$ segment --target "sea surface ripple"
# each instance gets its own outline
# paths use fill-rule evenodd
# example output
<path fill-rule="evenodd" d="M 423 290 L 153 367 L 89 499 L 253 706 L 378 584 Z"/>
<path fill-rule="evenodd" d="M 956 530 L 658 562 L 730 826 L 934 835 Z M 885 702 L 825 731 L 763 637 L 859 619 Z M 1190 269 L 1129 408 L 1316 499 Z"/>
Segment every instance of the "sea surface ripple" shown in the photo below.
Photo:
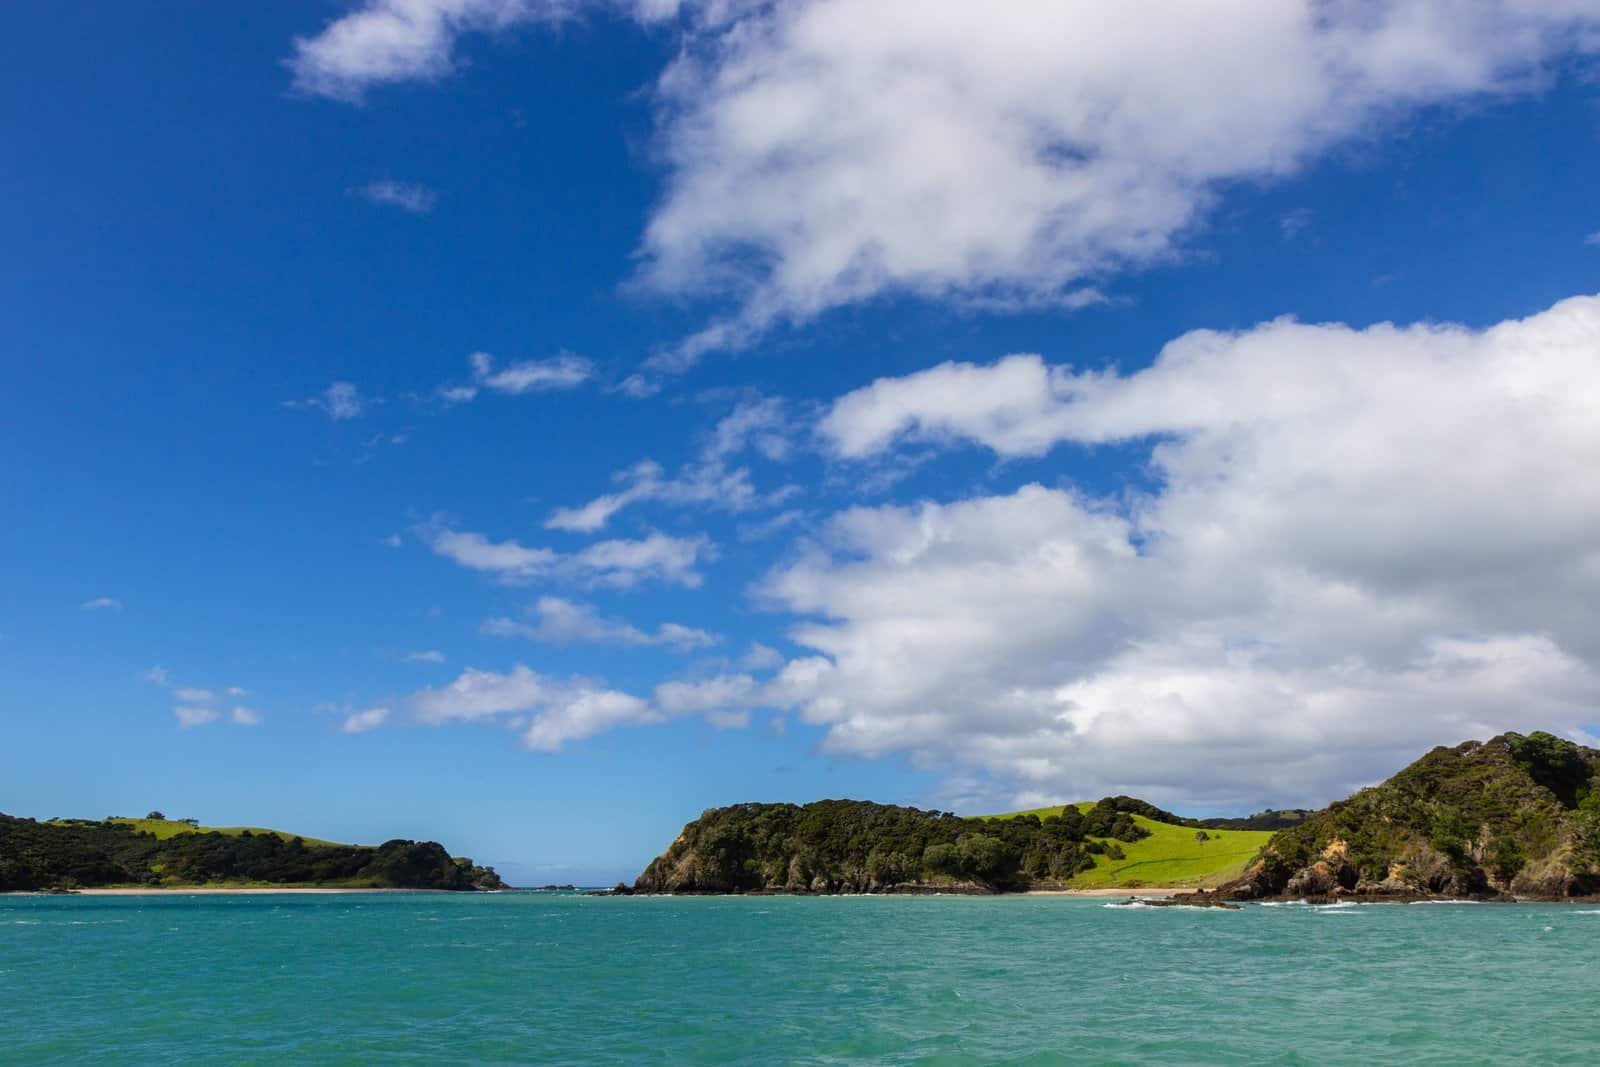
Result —
<path fill-rule="evenodd" d="M 0 1063 L 299 1063 L 1135 1064 L 1600 1063 L 1600 913 L 1552 905 L 1252 907 L 1239 911 L 1104 907 L 1104 901 L 1055 898 L 611 898 L 509 892 L 491 895 L 0 897 Z"/>

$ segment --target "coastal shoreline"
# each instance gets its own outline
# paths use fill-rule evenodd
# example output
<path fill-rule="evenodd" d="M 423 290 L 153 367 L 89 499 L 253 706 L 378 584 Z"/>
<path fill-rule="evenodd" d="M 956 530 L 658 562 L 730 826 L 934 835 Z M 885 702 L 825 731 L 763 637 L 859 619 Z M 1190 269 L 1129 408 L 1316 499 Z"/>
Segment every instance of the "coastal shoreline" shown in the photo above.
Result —
<path fill-rule="evenodd" d="M 1101 888 L 1071 889 L 1049 889 L 1027 890 L 1019 894 L 1002 894 L 1035 897 L 1123 898 L 1167 899 L 1177 895 L 1198 892 L 1198 887 L 1105 887 Z"/>
<path fill-rule="evenodd" d="M 156 896 L 213 895 L 316 895 L 339 894 L 396 894 L 442 892 L 437 890 L 381 887 L 366 888 L 346 887 L 246 887 L 205 886 L 201 887 L 150 887 L 82 888 L 65 892 L 37 891 L 0 892 L 0 896 Z"/>

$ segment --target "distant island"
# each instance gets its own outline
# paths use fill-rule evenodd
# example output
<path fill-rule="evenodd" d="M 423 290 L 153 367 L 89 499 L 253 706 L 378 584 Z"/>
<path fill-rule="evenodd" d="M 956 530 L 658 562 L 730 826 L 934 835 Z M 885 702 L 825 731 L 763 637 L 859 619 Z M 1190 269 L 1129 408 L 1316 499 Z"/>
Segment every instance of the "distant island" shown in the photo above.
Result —
<path fill-rule="evenodd" d="M 173 889 L 223 887 L 291 887 L 361 889 L 413 889 L 465 891 L 507 888 L 493 869 L 476 865 L 468 858 L 454 858 L 438 843 L 396 839 L 377 846 L 347 845 L 252 827 L 207 828 L 190 819 L 168 820 L 158 811 L 143 818 L 33 820 L 0 814 L 0 891 L 67 891 L 97 888 Z"/>
<path fill-rule="evenodd" d="M 742 804 L 705 811 L 621 893 L 962 893 L 983 894 L 1052 889 L 1184 887 L 1201 891 L 1177 897 L 1183 903 L 1207 904 L 1275 898 L 1402 900 L 1419 899 L 1568 899 L 1600 894 L 1600 753 L 1542 731 L 1435 749 L 1387 781 L 1319 811 L 1269 811 L 1244 819 L 1187 819 L 1130 796 L 982 818 L 853 800 L 828 800 L 807 804 Z"/>

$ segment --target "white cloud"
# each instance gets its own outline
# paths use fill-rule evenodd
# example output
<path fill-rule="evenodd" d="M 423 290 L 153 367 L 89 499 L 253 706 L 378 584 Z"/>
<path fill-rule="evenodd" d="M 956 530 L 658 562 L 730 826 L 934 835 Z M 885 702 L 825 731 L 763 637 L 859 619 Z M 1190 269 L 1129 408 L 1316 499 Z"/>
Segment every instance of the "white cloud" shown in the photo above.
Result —
<path fill-rule="evenodd" d="M 594 532 L 605 527 L 613 516 L 634 503 L 657 501 L 681 506 L 699 503 L 735 513 L 780 503 L 793 493 L 787 488 L 763 495 L 754 488 L 748 467 L 730 467 L 729 460 L 750 449 L 775 462 L 786 458 L 791 450 L 790 430 L 781 399 L 767 398 L 743 402 L 719 421 L 701 447 L 695 460 L 682 466 L 674 477 L 667 477 L 661 465 L 647 458 L 612 477 L 625 488 L 592 499 L 582 506 L 557 508 L 546 521 L 547 528 L 579 532 Z"/>
<path fill-rule="evenodd" d="M 320 393 L 303 400 L 285 401 L 283 406 L 294 409 L 310 409 L 321 410 L 333 421 L 342 421 L 357 418 L 363 414 L 367 406 L 379 401 L 361 395 L 353 383 L 337 380 Z"/>
<path fill-rule="evenodd" d="M 1585 239 L 1584 243 L 1589 246 L 1593 246 L 1600 247 L 1600 230 L 1588 235 Z"/>
<path fill-rule="evenodd" d="M 388 707 L 377 706 L 363 710 L 351 712 L 346 715 L 340 727 L 342 732 L 352 734 L 363 733 L 380 727 L 388 721 L 391 711 Z"/>
<path fill-rule="evenodd" d="M 230 713 L 231 721 L 238 725 L 253 726 L 262 723 L 262 717 L 259 711 L 245 706 L 235 706 Z"/>
<path fill-rule="evenodd" d="M 374 204 L 397 208 L 411 214 L 421 215 L 430 213 L 437 204 L 438 194 L 426 186 L 416 183 L 384 179 L 370 182 L 354 190 L 356 194 Z"/>
<path fill-rule="evenodd" d="M 696 589 L 703 580 L 694 568 L 701 560 L 714 558 L 715 552 L 706 537 L 678 538 L 652 531 L 646 538 L 634 540 L 620 539 L 594 543 L 569 558 L 571 570 L 596 584 L 625 589 L 646 580 L 657 580 Z"/>
<path fill-rule="evenodd" d="M 752 642 L 740 662 L 740 666 L 747 670 L 755 670 L 760 671 L 776 669 L 784 664 L 784 656 L 775 649 L 758 642 Z"/>
<path fill-rule="evenodd" d="M 175 706 L 172 712 L 180 727 L 186 729 L 206 725 L 218 719 L 218 713 L 213 709 L 203 707 L 183 706 Z"/>
<path fill-rule="evenodd" d="M 465 32 L 497 32 L 527 22 L 559 20 L 577 5 L 563 0 L 369 0 L 358 10 L 333 20 L 315 37 L 297 38 L 288 63 L 299 91 L 357 103 L 369 88 L 408 81 L 436 81 L 455 70 L 454 44 L 458 35 Z"/>
<path fill-rule="evenodd" d="M 521 395 L 529 392 L 568 389 L 579 385 L 593 377 L 594 369 L 592 362 L 575 354 L 564 352 L 550 359 L 513 362 L 498 368 L 490 354 L 478 352 L 470 358 L 474 381 L 483 388 L 510 395 Z"/>
<path fill-rule="evenodd" d="M 181 686 L 174 689 L 174 695 L 180 700 L 190 703 L 206 703 L 212 701 L 215 695 L 212 691 L 202 688 Z"/>
<path fill-rule="evenodd" d="M 486 620 L 482 627 L 484 633 L 496 636 L 521 637 L 552 644 L 580 644 L 584 643 L 635 646 L 663 645 L 687 652 L 717 644 L 718 638 L 704 630 L 670 622 L 661 624 L 653 633 L 648 633 L 622 620 L 604 618 L 590 606 L 546 595 L 528 609 L 535 622 L 499 617 Z"/>
<path fill-rule="evenodd" d="M 1550 5 L 1513 0 L 1378 0 L 1366 3 L 1151 0 L 1133 17 L 1117 3 L 1018 0 L 997 6 L 950 0 L 798 0 L 786 3 L 690 4 L 690 40 L 657 84 L 662 150 L 670 166 L 667 191 L 642 240 L 642 283 L 664 293 L 732 296 L 740 308 L 658 359 L 660 369 L 679 369 L 710 349 L 739 347 L 770 326 L 890 293 L 1003 307 L 1059 302 L 1097 278 L 1171 258 L 1230 184 L 1284 178 L 1338 143 L 1374 134 L 1423 107 L 1528 90 L 1558 57 L 1599 43 L 1600 14 L 1591 3 Z"/>
<path fill-rule="evenodd" d="M 430 649 L 428 650 L 410 652 L 404 657 L 407 662 L 426 663 L 436 664 L 445 662 L 444 654 L 437 650 Z"/>
<path fill-rule="evenodd" d="M 525 725 L 523 739 L 527 747 L 540 751 L 556 751 L 569 741 L 580 740 L 620 726 L 661 721 L 662 715 L 637 697 L 579 679 L 563 680 L 547 678 L 520 664 L 507 674 L 469 668 L 445 689 L 426 689 L 413 696 L 412 703 L 422 720 L 440 725 L 448 722 L 497 720 L 513 714 L 531 714 L 531 720 Z"/>
<path fill-rule="evenodd" d="M 916 506 L 851 509 L 833 518 L 821 540 L 768 578 L 765 595 L 803 618 L 789 636 L 812 653 L 791 661 L 762 695 L 827 728 L 825 750 L 869 756 L 903 752 L 934 765 L 972 764 L 1025 795 L 1088 796 L 1112 788 L 1188 804 L 1317 803 L 1389 772 L 1422 747 L 1510 729 L 1586 730 L 1600 712 L 1600 423 L 1600 298 L 1581 298 L 1481 332 L 1450 326 L 1313 326 L 1282 320 L 1232 335 L 1198 330 L 1168 345 L 1153 366 L 1130 375 L 1078 373 L 1019 356 L 986 367 L 948 365 L 846 396 L 823 424 L 839 455 L 882 456 L 900 439 L 967 440 L 1011 457 L 1106 443 L 1145 449 L 1155 488 L 1114 500 L 1029 485 L 1011 493 Z"/>
<path fill-rule="evenodd" d="M 658 685 L 654 692 L 655 704 L 671 715 L 717 712 L 735 712 L 744 710 L 755 696 L 758 687 L 755 679 L 746 674 L 724 674 L 700 681 L 674 681 Z"/>
<path fill-rule="evenodd" d="M 560 558 L 560 554 L 548 548 L 526 547 L 514 541 L 492 542 L 479 533 L 454 531 L 444 528 L 419 529 L 419 535 L 435 553 L 471 569 L 494 574 L 509 582 L 524 581 L 549 573 Z"/>
<path fill-rule="evenodd" d="M 99 597 L 83 602 L 80 606 L 80 610 L 91 611 L 99 611 L 103 610 L 120 611 L 123 606 L 120 600 L 109 597 Z"/>
<path fill-rule="evenodd" d="M 249 695 L 248 691 L 242 687 L 234 686 L 230 686 L 225 689 L 226 695 L 233 698 L 241 698 Z"/>
<path fill-rule="evenodd" d="M 392 533 L 381 539 L 380 543 L 386 547 L 396 549 L 402 547 L 403 541 L 401 537 L 398 533 Z"/>
<path fill-rule="evenodd" d="M 699 715 L 721 730 L 748 724 L 748 706 L 757 693 L 757 683 L 746 676 L 722 676 L 697 683 L 675 682 L 659 686 L 650 701 L 585 678 L 556 679 L 540 674 L 519 663 L 507 673 L 469 668 L 444 689 L 427 688 L 413 695 L 410 701 L 420 720 L 437 725 L 466 722 L 495 724 L 520 730 L 524 746 L 535 751 L 556 752 L 567 744 L 626 726 L 659 724 L 681 716 Z"/>
<path fill-rule="evenodd" d="M 881 452 L 901 436 L 918 439 L 965 438 L 979 441 L 1004 456 L 1038 456 L 1062 439 L 1066 405 L 1076 382 L 1068 368 L 1048 368 L 1038 355 L 1014 355 L 990 365 L 950 362 L 904 377 L 879 380 L 836 401 L 819 425 L 819 433 L 836 456 L 854 459 Z"/>
<path fill-rule="evenodd" d="M 674 15 L 682 46 L 655 86 L 660 155 L 667 167 L 666 191 L 641 240 L 641 285 L 663 293 L 731 298 L 738 308 L 654 360 L 655 370 L 679 370 L 710 350 L 740 347 L 777 322 L 805 320 L 833 307 L 901 293 L 992 308 L 1087 305 L 1106 298 L 1093 283 L 1109 274 L 1172 258 L 1230 185 L 1284 178 L 1343 142 L 1380 133 L 1421 109 L 1535 89 L 1563 56 L 1600 47 L 1600 14 L 1590 2 L 1536 3 L 1529 0 L 1279 0 L 1148 0 L 1134 17 L 1112 0 L 1014 0 L 995 6 L 952 0 L 686 0 L 373 0 L 312 37 L 296 39 L 290 65 L 300 90 L 353 101 L 374 85 L 436 80 L 455 70 L 454 48 L 459 35 L 562 20 L 585 7 L 621 8 L 646 24 Z M 640 376 L 623 388 L 648 392 L 652 381 Z"/>
<path fill-rule="evenodd" d="M 506 395 L 515 395 L 572 389 L 595 377 L 595 367 L 592 361 L 564 350 L 555 357 L 542 360 L 524 360 L 500 366 L 491 354 L 483 352 L 473 352 L 468 360 L 471 377 L 471 384 L 446 384 L 437 388 L 434 395 L 445 404 L 453 406 L 472 401 L 485 389 Z"/>
<path fill-rule="evenodd" d="M 478 533 L 454 531 L 435 523 L 418 529 L 418 534 L 434 552 L 463 566 L 493 575 L 506 584 L 521 584 L 543 577 L 556 577 L 598 586 L 627 588 L 646 581 L 661 581 L 693 588 L 701 585 L 702 577 L 695 568 L 699 562 L 716 557 L 715 547 L 704 537 L 678 538 L 656 532 L 637 540 L 616 539 L 594 543 L 577 552 L 566 555 L 547 548 L 525 546 L 513 540 L 495 543 Z"/>
<path fill-rule="evenodd" d="M 142 681 L 165 687 L 170 684 L 170 674 L 164 667 L 156 665 L 144 672 L 140 677 Z"/>

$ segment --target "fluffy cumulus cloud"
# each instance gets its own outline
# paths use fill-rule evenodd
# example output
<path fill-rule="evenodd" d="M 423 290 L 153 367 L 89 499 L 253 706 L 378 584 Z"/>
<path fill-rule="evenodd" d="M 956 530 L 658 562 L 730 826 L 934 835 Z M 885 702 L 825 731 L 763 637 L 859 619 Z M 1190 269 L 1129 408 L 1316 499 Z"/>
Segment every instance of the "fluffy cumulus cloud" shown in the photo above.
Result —
<path fill-rule="evenodd" d="M 643 285 L 661 292 L 733 298 L 738 310 L 657 359 L 658 370 L 682 367 L 710 348 L 738 346 L 772 324 L 888 293 L 907 293 L 992 307 L 1093 304 L 1106 299 L 1093 283 L 1110 273 L 1169 257 L 1230 183 L 1281 178 L 1337 143 L 1368 134 L 1420 108 L 1529 89 L 1560 57 L 1597 48 L 1600 11 L 1592 2 L 1536 3 L 1525 0 L 1147 0 L 1133 8 L 1110 0 L 1010 0 L 996 5 L 947 0 L 370 0 L 313 36 L 296 40 L 289 63 L 300 90 L 355 101 L 374 85 L 437 79 L 455 70 L 460 35 L 558 21 L 582 9 L 621 10 L 648 24 L 673 15 L 684 45 L 658 80 L 656 100 L 667 190 L 641 242 Z"/>
<path fill-rule="evenodd" d="M 812 653 L 791 659 L 765 695 L 827 729 L 827 749 L 867 756 L 906 752 L 935 763 L 974 763 L 1025 797 L 1084 795 L 1115 787 L 1189 803 L 1316 802 L 1387 772 L 1420 747 L 1515 728 L 1585 729 L 1600 711 L 1600 419 L 1600 298 L 1575 298 L 1534 316 L 1481 331 L 1445 326 L 1351 328 L 1280 321 L 1239 333 L 1193 332 L 1168 345 L 1152 366 L 1131 375 L 1080 373 L 1021 356 L 985 366 L 944 366 L 843 397 L 822 424 L 840 456 L 886 455 L 902 438 L 967 441 L 1009 457 L 1108 444 L 1146 448 L 1153 488 L 1113 501 L 1040 485 L 945 503 L 852 509 L 835 517 L 823 538 L 768 578 L 765 594 L 804 618 L 790 636 Z"/>
<path fill-rule="evenodd" d="M 1140 4 L 1022 0 L 986 5 L 950 0 L 802 0 L 790 3 L 691 6 L 696 34 L 660 82 L 664 150 L 672 168 L 667 195 L 644 235 L 645 282 L 665 291 L 735 294 L 742 310 L 665 357 L 681 364 L 705 349 L 733 345 L 778 319 L 802 320 L 828 308 L 894 292 L 992 305 L 1097 302 L 1091 280 L 1168 257 L 1230 182 L 1283 177 L 1328 147 L 1424 106 L 1526 89 L 1554 57 L 1596 46 L 1600 9 L 1591 3 L 1537 4 L 1511 0 L 1374 0 L 1366 3 L 1155 0 Z"/>
<path fill-rule="evenodd" d="M 705 630 L 671 622 L 663 623 L 653 631 L 644 631 L 623 620 L 606 618 L 590 606 L 547 595 L 529 607 L 526 619 L 496 617 L 486 620 L 480 629 L 493 636 L 520 637 L 551 644 L 594 644 L 628 646 L 664 646 L 687 652 L 716 645 L 718 638 Z"/>

